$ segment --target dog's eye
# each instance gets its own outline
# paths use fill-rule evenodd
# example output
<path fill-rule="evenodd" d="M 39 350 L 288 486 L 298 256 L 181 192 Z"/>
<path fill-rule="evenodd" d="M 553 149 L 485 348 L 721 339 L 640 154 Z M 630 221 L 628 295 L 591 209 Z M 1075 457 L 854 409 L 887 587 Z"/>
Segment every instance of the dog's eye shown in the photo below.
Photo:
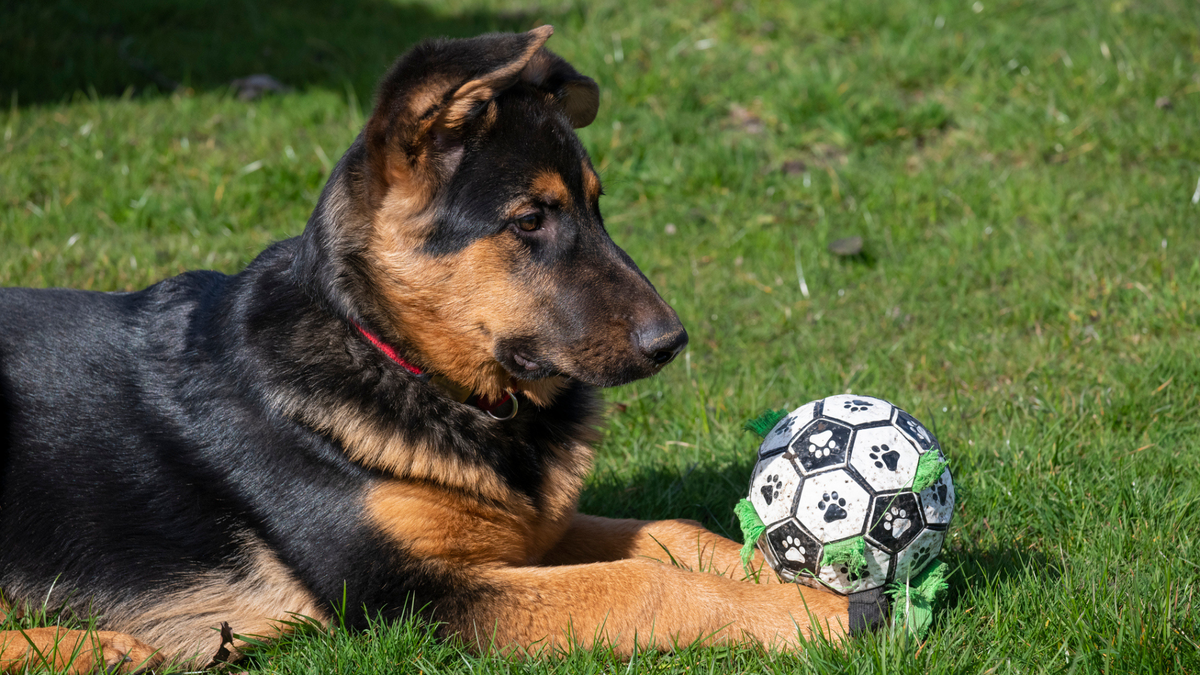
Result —
<path fill-rule="evenodd" d="M 540 213 L 534 212 L 517 217 L 514 222 L 522 231 L 529 232 L 535 231 L 541 228 L 543 219 Z"/>

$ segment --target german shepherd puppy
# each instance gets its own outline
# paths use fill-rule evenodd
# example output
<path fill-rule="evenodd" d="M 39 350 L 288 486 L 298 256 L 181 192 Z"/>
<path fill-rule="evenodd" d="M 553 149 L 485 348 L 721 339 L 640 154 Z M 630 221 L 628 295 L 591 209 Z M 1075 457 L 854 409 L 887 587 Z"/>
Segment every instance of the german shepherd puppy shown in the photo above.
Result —
<path fill-rule="evenodd" d="M 542 46 L 553 32 L 547 25 L 530 32 L 424 42 L 400 59 L 382 81 L 371 118 L 335 168 L 302 235 L 271 246 L 238 275 L 191 271 L 134 293 L 12 289 L 0 291 L 0 583 L 10 611 L 47 601 L 94 615 L 101 633 L 48 628 L 0 633 L 0 671 L 47 665 L 82 673 L 100 667 L 127 671 L 170 662 L 195 668 L 228 651 L 229 633 L 275 635 L 293 613 L 325 621 L 342 605 L 351 624 L 417 612 L 476 649 L 523 652 L 607 643 L 619 651 L 754 640 L 779 648 L 795 648 L 802 634 L 844 632 L 848 601 L 829 592 L 776 583 L 768 569 L 759 584 L 746 581 L 735 544 L 690 522 L 613 520 L 581 515 L 575 509 L 596 437 L 597 389 L 653 375 L 685 347 L 687 336 L 676 314 L 605 231 L 598 206 L 601 183 L 574 131 L 595 119 L 598 86 Z"/>

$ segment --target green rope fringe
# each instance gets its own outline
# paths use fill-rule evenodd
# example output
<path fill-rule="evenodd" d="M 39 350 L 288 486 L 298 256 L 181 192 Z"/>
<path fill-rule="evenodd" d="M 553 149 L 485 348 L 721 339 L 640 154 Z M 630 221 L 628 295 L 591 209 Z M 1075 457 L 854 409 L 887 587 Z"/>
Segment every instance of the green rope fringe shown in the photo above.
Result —
<path fill-rule="evenodd" d="M 916 492 L 921 492 L 935 483 L 944 471 L 948 463 L 942 459 L 937 448 L 932 448 L 920 456 L 913 481 L 912 490 Z"/>
<path fill-rule="evenodd" d="M 771 410 L 769 409 L 757 417 L 744 423 L 742 428 L 753 433 L 764 439 L 771 430 L 788 414 L 786 410 Z"/>
<path fill-rule="evenodd" d="M 867 566 L 865 555 L 865 540 L 861 535 L 847 540 L 824 544 L 821 566 L 845 563 L 852 574 L 858 574 L 865 570 Z"/>
<path fill-rule="evenodd" d="M 744 544 L 740 552 L 740 556 L 746 576 L 751 576 L 750 560 L 753 556 L 755 546 L 767 528 L 748 499 L 741 499 L 734 508 L 735 513 L 738 517 L 742 531 Z M 743 428 L 763 438 L 788 414 L 786 410 L 768 410 L 756 417 L 744 423 Z"/>
<path fill-rule="evenodd" d="M 744 543 L 740 555 L 744 570 L 747 576 L 751 576 L 750 559 L 752 558 L 755 546 L 765 531 L 766 527 L 757 513 L 751 502 L 747 499 L 742 499 L 734 507 L 735 514 L 738 516 L 743 535 Z"/>
<path fill-rule="evenodd" d="M 892 598 L 892 627 L 906 630 L 918 640 L 923 639 L 931 626 L 934 606 L 948 587 L 946 579 L 949 567 L 945 563 L 935 559 L 917 577 L 913 578 L 906 584 L 900 579 L 888 585 L 885 592 Z"/>

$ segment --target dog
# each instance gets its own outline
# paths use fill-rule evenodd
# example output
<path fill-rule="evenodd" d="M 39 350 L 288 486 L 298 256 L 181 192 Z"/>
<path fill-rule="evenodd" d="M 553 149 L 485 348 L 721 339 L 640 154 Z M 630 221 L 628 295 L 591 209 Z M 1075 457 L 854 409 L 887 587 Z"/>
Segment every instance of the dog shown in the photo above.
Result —
<path fill-rule="evenodd" d="M 302 235 L 270 246 L 236 276 L 201 270 L 181 274 L 134 293 L 8 288 L 0 292 L 0 584 L 9 612 L 45 602 L 95 617 L 97 632 L 50 627 L 0 633 L 0 671 L 47 666 L 81 672 L 205 666 L 240 653 L 236 635 L 279 636 L 297 616 L 361 626 L 370 618 L 420 615 L 473 650 L 527 654 L 604 644 L 627 656 L 638 649 L 750 641 L 793 650 L 815 632 L 837 637 L 846 631 L 847 600 L 829 592 L 778 582 L 757 556 L 746 573 L 736 544 L 689 521 L 613 520 L 578 514 L 576 504 L 597 441 L 598 389 L 655 375 L 685 347 L 688 337 L 677 315 L 605 231 L 600 213 L 601 182 L 574 130 L 593 122 L 600 102 L 597 84 L 544 47 L 553 30 L 546 25 L 528 32 L 422 42 L 398 60 L 381 82 L 370 119 L 332 172 Z"/>

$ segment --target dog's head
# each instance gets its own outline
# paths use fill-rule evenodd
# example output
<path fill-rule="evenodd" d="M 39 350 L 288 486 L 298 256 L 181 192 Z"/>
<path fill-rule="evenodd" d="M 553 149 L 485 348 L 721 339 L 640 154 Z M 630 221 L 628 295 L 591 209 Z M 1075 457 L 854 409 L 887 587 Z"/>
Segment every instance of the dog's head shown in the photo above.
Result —
<path fill-rule="evenodd" d="M 599 386 L 619 385 L 655 373 L 686 345 L 687 336 L 678 318 L 628 256 L 608 237 L 599 210 L 600 180 L 574 130 L 593 121 L 600 101 L 596 84 L 542 46 L 553 31 L 545 26 L 523 34 L 497 34 L 468 39 L 424 42 L 400 59 L 381 83 L 372 117 L 333 175 L 305 236 L 310 272 L 324 279 L 336 306 L 350 317 L 363 319 L 405 352 L 405 358 L 485 395 L 497 396 L 505 389 L 523 390 L 536 401 L 550 396 L 566 376 Z"/>

